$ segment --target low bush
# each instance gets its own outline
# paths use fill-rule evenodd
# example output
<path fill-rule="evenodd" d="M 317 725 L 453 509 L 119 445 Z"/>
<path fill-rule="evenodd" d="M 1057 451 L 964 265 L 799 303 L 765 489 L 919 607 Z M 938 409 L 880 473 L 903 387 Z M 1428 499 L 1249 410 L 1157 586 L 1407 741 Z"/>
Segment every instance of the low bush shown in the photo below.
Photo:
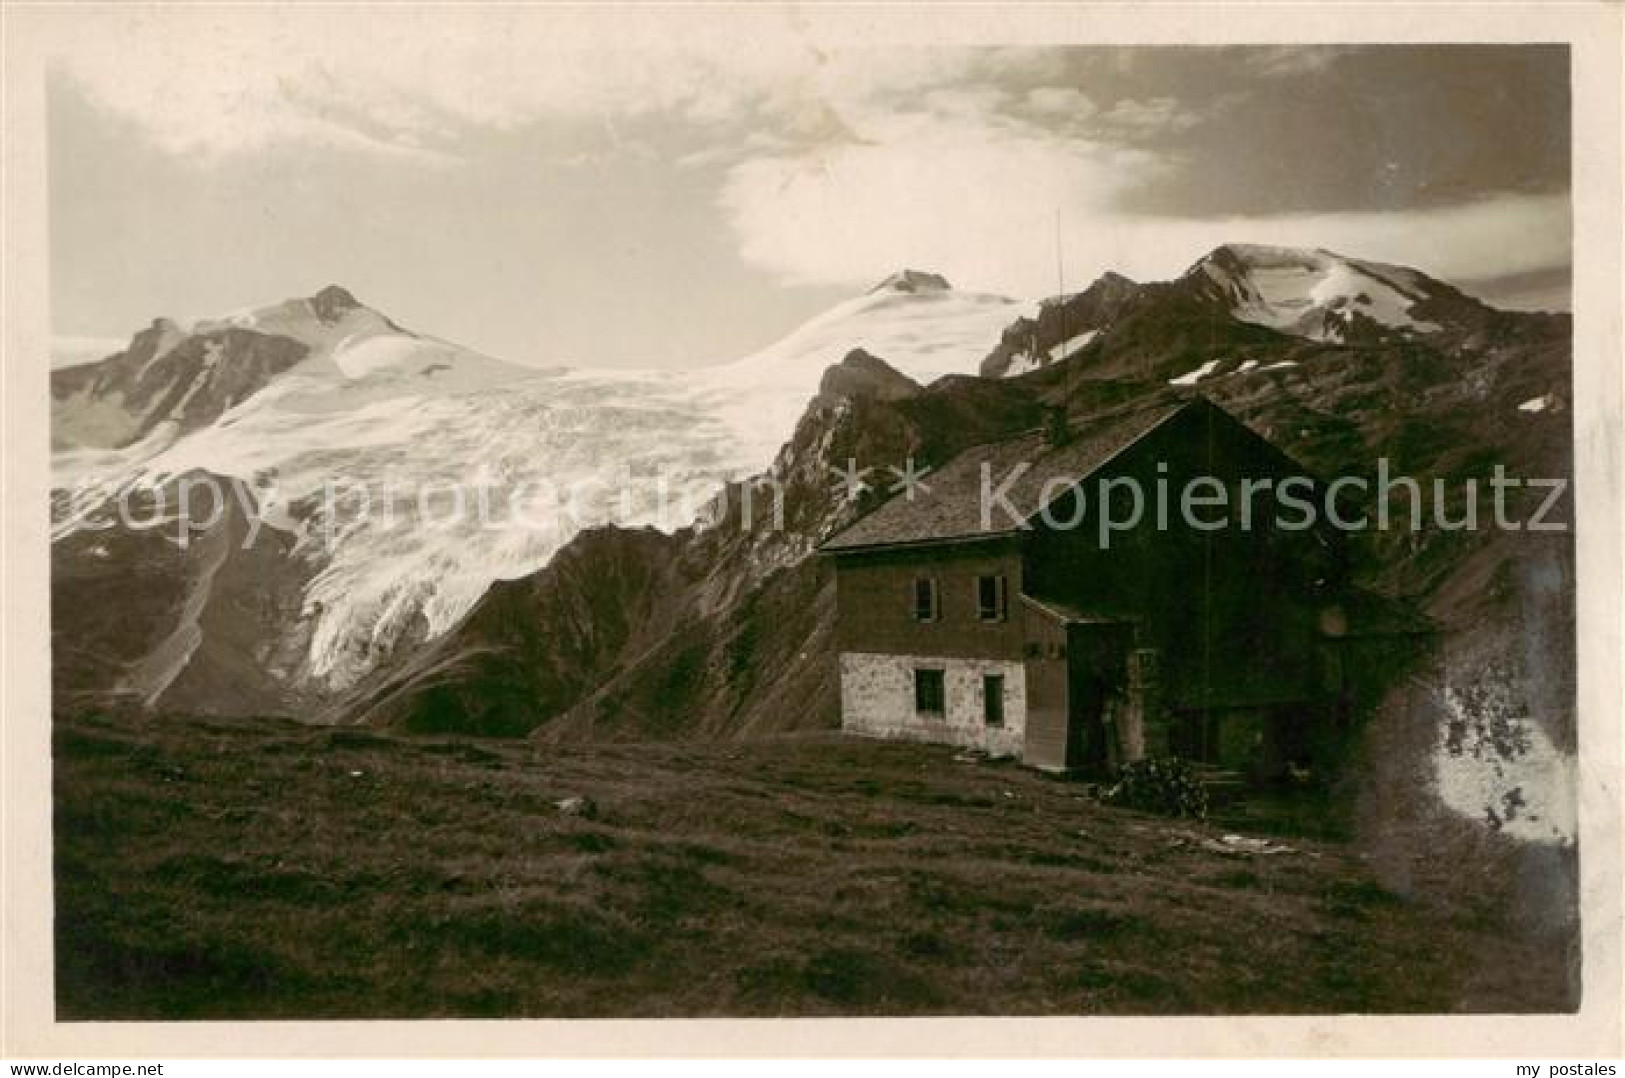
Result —
<path fill-rule="evenodd" d="M 1102 791 L 1101 798 L 1108 803 L 1169 816 L 1205 819 L 1208 810 L 1207 793 L 1190 762 L 1175 757 L 1135 760 L 1119 768 L 1114 781 Z"/>

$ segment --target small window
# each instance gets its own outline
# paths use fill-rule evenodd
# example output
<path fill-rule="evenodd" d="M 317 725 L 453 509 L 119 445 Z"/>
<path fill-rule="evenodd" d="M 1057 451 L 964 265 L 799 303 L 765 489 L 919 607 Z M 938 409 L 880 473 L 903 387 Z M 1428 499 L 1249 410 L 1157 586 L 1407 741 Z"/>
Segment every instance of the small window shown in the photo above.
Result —
<path fill-rule="evenodd" d="M 920 714 L 939 717 L 945 715 L 945 694 L 944 671 L 938 670 L 921 669 L 915 671 L 915 701 L 916 711 Z"/>
<path fill-rule="evenodd" d="M 937 621 L 940 615 L 939 596 L 937 582 L 934 578 L 920 577 L 914 580 L 913 603 L 913 617 L 919 621 Z"/>
<path fill-rule="evenodd" d="M 1005 680 L 1003 675 L 984 675 L 983 680 L 984 708 L 984 723 L 990 727 L 1002 727 L 1004 723 L 1004 684 Z"/>
<path fill-rule="evenodd" d="M 1005 577 L 1001 575 L 989 575 L 977 577 L 977 599 L 979 619 L 985 621 L 1003 621 L 1006 615 L 1006 596 Z"/>

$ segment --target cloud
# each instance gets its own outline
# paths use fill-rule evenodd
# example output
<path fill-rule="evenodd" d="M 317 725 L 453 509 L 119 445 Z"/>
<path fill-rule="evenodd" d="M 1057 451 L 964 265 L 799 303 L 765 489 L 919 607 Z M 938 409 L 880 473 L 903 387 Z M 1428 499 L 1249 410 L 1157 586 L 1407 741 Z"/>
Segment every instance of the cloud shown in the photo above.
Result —
<path fill-rule="evenodd" d="M 1172 157 L 1096 139 L 1065 137 L 1005 118 L 949 116 L 923 113 L 869 120 L 865 142 L 829 146 L 815 152 L 770 154 L 734 164 L 720 198 L 744 258 L 789 282 L 856 286 L 871 282 L 903 264 L 940 272 L 962 286 L 1028 297 L 1056 292 L 1055 246 L 1058 215 L 1068 288 L 1079 288 L 1109 268 L 1144 280 L 1174 277 L 1207 250 L 1229 241 L 1332 248 L 1346 254 L 1413 266 L 1448 280 L 1475 280 L 1564 266 L 1571 256 L 1568 196 L 1499 194 L 1442 207 L 1393 212 L 1326 212 L 1197 219 L 1125 213 L 1120 208 L 1123 194 L 1177 164 Z M 1149 110 L 1166 120 L 1168 109 L 1157 104 Z"/>
<path fill-rule="evenodd" d="M 865 118 L 866 142 L 835 144 L 811 152 L 760 157 L 736 164 L 729 172 L 721 197 L 745 259 L 796 283 L 857 284 L 871 281 L 902 265 L 929 267 L 958 282 L 980 280 L 1031 293 L 1053 282 L 1054 217 L 1058 208 L 1098 214 L 1120 193 L 1154 173 L 1161 163 L 1149 155 L 1083 139 L 1058 139 L 1041 130 L 1013 122 L 915 113 Z"/>
<path fill-rule="evenodd" d="M 55 68 L 102 108 L 132 122 L 166 151 L 207 162 L 291 143 L 342 150 L 417 155 L 452 154 L 471 129 L 506 130 L 549 119 L 594 120 L 665 116 L 702 129 L 765 123 L 803 134 L 807 128 L 840 127 L 838 116 L 888 98 L 936 94 L 938 109 L 985 109 L 1003 92 L 982 82 L 1033 58 L 1018 50 L 959 48 L 820 49 L 802 34 L 763 31 L 743 43 L 709 36 L 676 44 L 657 35 L 658 27 L 569 18 L 567 13 L 521 8 L 463 16 L 436 9 L 393 9 L 387 14 L 298 7 L 280 12 L 233 9 L 229 18 L 206 9 L 103 11 L 59 58 Z"/>
<path fill-rule="evenodd" d="M 863 285 L 904 264 L 935 268 L 957 282 L 1026 296 L 1053 292 L 1057 212 L 1071 286 L 1109 268 L 1144 277 L 1170 276 L 1220 242 L 1243 240 L 1313 246 L 1410 264 L 1450 279 L 1481 279 L 1567 265 L 1569 233 L 1567 196 L 1499 195 L 1444 207 L 1385 213 L 1315 213 L 1200 220 L 1128 214 L 1121 209 L 1129 192 L 1186 167 L 1177 137 L 1214 114 L 1228 97 L 1169 93 L 1136 70 L 1142 53 L 1124 49 L 1097 55 L 1118 89 L 1131 74 L 1140 80 L 1136 96 L 1113 99 L 1099 86 L 1081 87 L 1072 52 L 1056 48 L 829 47 L 803 32 L 790 9 L 771 9 L 726 43 L 711 34 L 668 41 L 663 20 L 579 20 L 562 10 L 517 6 L 461 16 L 444 8 L 392 8 L 385 17 L 346 8 L 97 8 L 56 69 L 103 109 L 124 118 L 155 144 L 201 165 L 294 144 L 420 163 L 451 163 L 478 152 L 480 134 L 554 121 L 657 133 L 670 167 L 714 170 L 722 179 L 717 199 L 743 258 L 787 281 Z M 1337 47 L 1235 49 L 1236 66 L 1255 80 L 1323 72 L 1344 54 Z M 538 139 L 564 162 L 586 167 L 604 159 L 597 145 Z"/>
<path fill-rule="evenodd" d="M 1294 45 L 1247 48 L 1243 50 L 1243 63 L 1252 73 L 1268 78 L 1285 78 L 1323 74 L 1344 57 L 1359 50 L 1357 46 Z"/>
<path fill-rule="evenodd" d="M 363 55 L 347 56 L 359 44 L 315 37 L 303 49 L 274 31 L 263 34 L 238 28 L 234 35 L 212 34 L 202 25 L 189 32 L 166 23 L 169 33 L 154 33 L 154 23 L 137 21 L 127 27 L 128 33 L 89 34 L 58 59 L 53 69 L 102 109 L 130 121 L 161 148 L 175 155 L 205 162 L 236 154 L 259 153 L 283 144 L 424 158 L 436 156 L 427 144 L 446 137 L 444 111 L 430 98 L 373 76 Z"/>
<path fill-rule="evenodd" d="M 643 64 L 624 54 L 584 55 L 524 35 L 441 33 L 419 12 L 396 10 L 385 20 L 363 20 L 333 9 L 315 13 L 295 9 L 268 21 L 249 11 L 212 27 L 204 12 L 172 12 L 163 18 L 125 17 L 114 31 L 88 34 L 60 58 L 58 69 L 103 108 L 133 122 L 160 147 L 178 155 L 209 159 L 258 152 L 289 143 L 347 150 L 413 154 L 454 148 L 458 135 L 471 127 L 505 129 L 546 116 L 634 115 L 647 110 L 686 107 L 696 119 L 730 108 L 724 87 L 705 79 L 699 61 L 670 53 L 647 57 Z"/>
<path fill-rule="evenodd" d="M 1095 114 L 1097 107 L 1089 97 L 1074 87 L 1058 86 L 1042 86 L 1029 89 L 1025 99 L 1025 106 L 1030 112 L 1047 117 L 1063 117 L 1076 120 L 1084 120 Z"/>
<path fill-rule="evenodd" d="M 1199 123 L 1201 118 L 1196 112 L 1186 109 L 1175 98 L 1163 96 L 1144 100 L 1125 99 L 1117 102 L 1106 112 L 1100 115 L 1099 120 L 1101 126 L 1118 134 L 1133 138 L 1154 134 L 1176 133 L 1187 130 Z"/>

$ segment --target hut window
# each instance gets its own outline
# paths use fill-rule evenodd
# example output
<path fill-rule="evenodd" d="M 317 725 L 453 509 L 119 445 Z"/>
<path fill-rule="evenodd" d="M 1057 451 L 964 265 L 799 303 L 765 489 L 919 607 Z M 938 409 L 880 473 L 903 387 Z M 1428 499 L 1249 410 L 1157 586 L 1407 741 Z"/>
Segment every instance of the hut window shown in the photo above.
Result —
<path fill-rule="evenodd" d="M 945 696 L 944 671 L 937 669 L 916 669 L 915 674 L 915 710 L 921 714 L 939 717 L 945 715 Z"/>
<path fill-rule="evenodd" d="M 991 727 L 1002 727 L 1004 723 L 1004 684 L 1005 680 L 1003 675 L 984 675 L 983 680 L 984 704 L 984 724 Z"/>
<path fill-rule="evenodd" d="M 1006 594 L 1005 577 L 1001 575 L 986 575 L 977 577 L 977 598 L 979 619 L 985 621 L 1003 621 L 1006 615 Z"/>
<path fill-rule="evenodd" d="M 915 620 L 926 622 L 938 620 L 940 613 L 938 587 L 935 578 L 919 577 L 914 580 L 913 597 L 913 615 Z"/>

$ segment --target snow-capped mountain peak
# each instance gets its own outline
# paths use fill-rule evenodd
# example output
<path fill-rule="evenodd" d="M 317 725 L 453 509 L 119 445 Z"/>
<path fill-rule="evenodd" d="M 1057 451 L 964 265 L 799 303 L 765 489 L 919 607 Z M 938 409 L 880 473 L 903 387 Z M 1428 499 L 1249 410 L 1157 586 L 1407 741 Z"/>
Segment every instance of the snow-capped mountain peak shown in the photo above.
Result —
<path fill-rule="evenodd" d="M 312 295 L 292 298 L 266 306 L 242 309 L 213 317 L 191 319 L 188 332 L 203 334 L 234 328 L 287 337 L 300 342 L 317 353 L 328 349 L 343 339 L 388 334 L 417 339 L 421 338 L 355 298 L 351 292 L 339 285 L 329 285 Z"/>
<path fill-rule="evenodd" d="M 955 290 L 939 275 L 904 269 L 875 288 L 815 316 L 772 345 L 740 360 L 692 372 L 690 381 L 741 436 L 753 458 L 769 460 L 818 388 L 824 372 L 854 349 L 864 349 L 923 386 L 945 375 L 972 373 L 1011 322 L 1034 313 L 1036 304 L 996 294 Z"/>
<path fill-rule="evenodd" d="M 1236 243 L 1219 246 L 1192 266 L 1185 276 L 1228 304 L 1231 313 L 1239 320 L 1314 340 L 1345 340 L 1375 334 L 1425 334 L 1438 331 L 1442 326 L 1420 310 L 1441 301 L 1455 304 L 1467 297 L 1413 269 L 1347 257 L 1328 250 Z"/>
<path fill-rule="evenodd" d="M 186 434 L 203 429 L 256 396 L 269 392 L 313 410 L 331 411 L 392 397 L 478 390 L 528 375 L 529 371 L 404 328 L 342 288 L 332 284 L 313 295 L 211 317 L 186 319 L 160 318 L 133 336 L 126 347 L 100 361 L 52 371 L 53 442 L 62 449 L 105 450 L 139 446 L 150 457 Z"/>
<path fill-rule="evenodd" d="M 912 293 L 949 291 L 953 288 L 946 278 L 939 274 L 905 268 L 890 275 L 872 288 L 870 293 L 891 292 Z"/>

